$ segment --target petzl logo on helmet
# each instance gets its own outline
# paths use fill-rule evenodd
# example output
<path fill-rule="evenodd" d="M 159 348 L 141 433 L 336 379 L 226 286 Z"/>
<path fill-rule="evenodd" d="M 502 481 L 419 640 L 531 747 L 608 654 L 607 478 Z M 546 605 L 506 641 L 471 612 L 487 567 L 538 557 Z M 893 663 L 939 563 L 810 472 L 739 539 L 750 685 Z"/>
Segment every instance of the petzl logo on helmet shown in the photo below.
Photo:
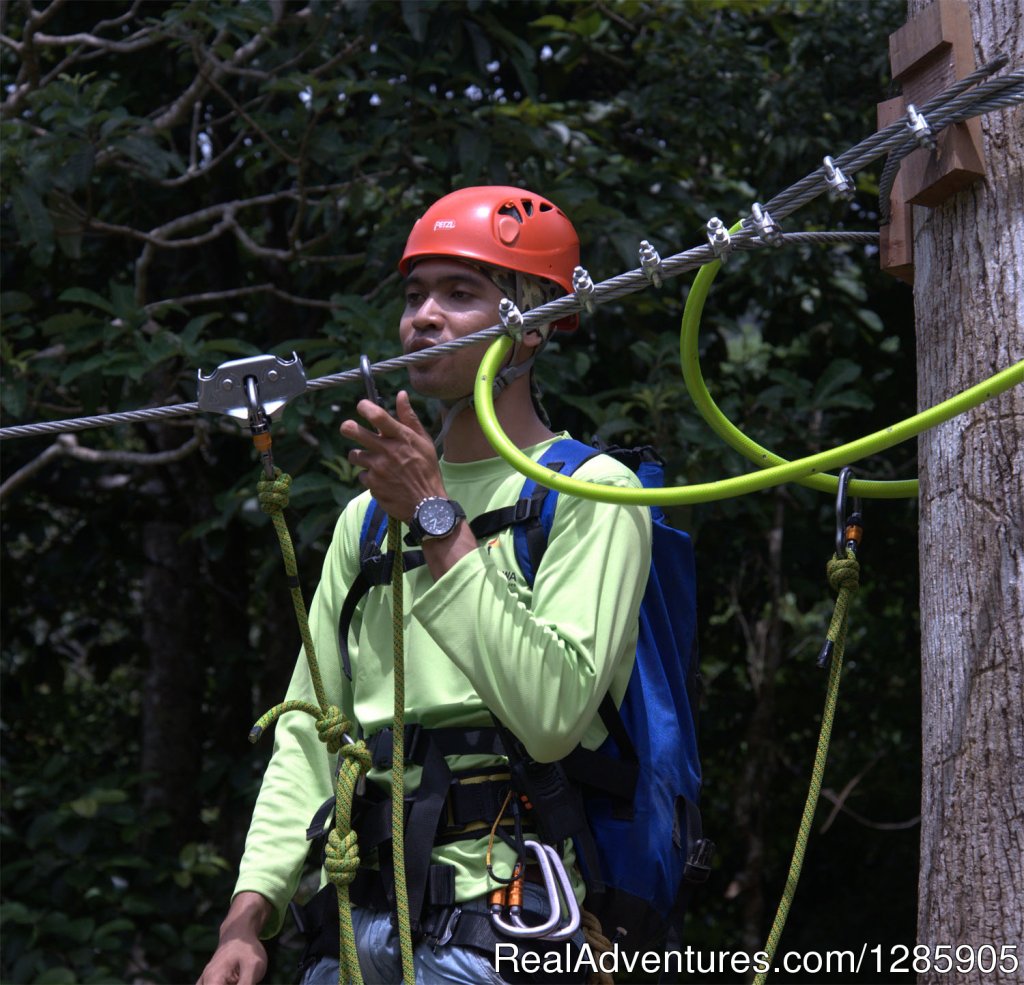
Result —
<path fill-rule="evenodd" d="M 442 229 L 447 230 L 456 228 L 456 222 L 453 220 L 437 220 L 434 224 L 434 231 L 440 230 Z"/>

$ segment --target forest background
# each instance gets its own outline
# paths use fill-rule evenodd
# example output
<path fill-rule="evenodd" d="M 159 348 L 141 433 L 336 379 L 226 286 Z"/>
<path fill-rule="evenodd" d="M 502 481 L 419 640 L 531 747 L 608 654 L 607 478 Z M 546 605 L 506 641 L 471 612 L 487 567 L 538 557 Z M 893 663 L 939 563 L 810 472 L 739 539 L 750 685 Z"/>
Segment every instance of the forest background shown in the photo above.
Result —
<path fill-rule="evenodd" d="M 707 218 L 734 219 L 874 131 L 875 104 L 890 95 L 886 37 L 906 20 L 902 2 L 250 3 L 53 3 L 2 3 L 2 408 L 4 425 L 195 400 L 196 372 L 251 353 L 299 354 L 312 378 L 397 354 L 398 259 L 407 230 L 428 203 L 453 188 L 476 183 L 517 183 L 546 193 L 574 219 L 595 281 L 635 267 L 642 238 L 667 255 L 700 243 Z M 250 724 L 283 694 L 299 644 L 273 531 L 254 501 L 258 470 L 248 438 L 225 419 L 202 417 L 4 442 L 2 673 L 2 980 L 6 982 L 192 982 L 213 950 L 270 741 L 248 746 Z M 788 485 L 743 498 L 668 511 L 695 538 L 700 584 L 705 832 L 719 844 L 714 872 L 687 915 L 683 939 L 697 949 L 761 948 L 784 880 L 811 766 L 826 681 L 814 663 L 832 606 L 823 568 L 832 551 L 834 503 L 826 496 Z M 915 503 L 866 503 L 867 536 L 825 789 L 783 948 L 805 950 L 914 943 L 921 755 Z M 788 458 L 826 449 L 914 412 L 914 328 L 910 290 L 880 273 L 874 248 L 803 245 L 730 258 L 709 299 L 700 347 L 706 375 L 722 410 L 760 442 Z M 692 274 L 602 307 L 546 353 L 538 371 L 552 420 L 584 438 L 659 447 L 672 484 L 702 482 L 750 470 L 711 434 L 690 405 L 678 366 L 678 323 Z M 289 513 L 306 597 L 311 597 L 336 515 L 357 489 L 337 427 L 360 394 L 350 386 L 301 397 L 273 430 L 276 461 L 296 479 Z M 877 165 L 859 174 L 853 203 L 818 200 L 786 221 L 785 229 L 878 229 Z M 914 474 L 911 444 L 859 464 L 858 475 L 885 479 Z M 292 928 L 273 946 L 269 981 L 293 981 L 298 945 Z"/>

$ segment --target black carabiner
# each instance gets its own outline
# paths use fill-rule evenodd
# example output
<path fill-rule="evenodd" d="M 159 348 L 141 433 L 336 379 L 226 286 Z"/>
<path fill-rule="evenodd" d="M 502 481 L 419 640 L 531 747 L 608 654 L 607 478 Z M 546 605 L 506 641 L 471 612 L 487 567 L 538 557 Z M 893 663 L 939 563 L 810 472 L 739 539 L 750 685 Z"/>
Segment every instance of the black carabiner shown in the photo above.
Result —
<path fill-rule="evenodd" d="M 835 556 L 839 559 L 845 558 L 849 549 L 856 553 L 859 546 L 863 530 L 863 524 L 859 498 L 853 498 L 853 513 L 847 514 L 847 496 L 849 484 L 853 476 L 853 469 L 847 466 L 842 469 L 839 476 L 835 512 L 836 529 L 835 534 Z"/>
<path fill-rule="evenodd" d="M 366 354 L 360 355 L 360 371 L 366 391 L 366 397 L 378 406 L 383 408 L 384 405 L 377 388 L 373 377 L 370 360 Z"/>

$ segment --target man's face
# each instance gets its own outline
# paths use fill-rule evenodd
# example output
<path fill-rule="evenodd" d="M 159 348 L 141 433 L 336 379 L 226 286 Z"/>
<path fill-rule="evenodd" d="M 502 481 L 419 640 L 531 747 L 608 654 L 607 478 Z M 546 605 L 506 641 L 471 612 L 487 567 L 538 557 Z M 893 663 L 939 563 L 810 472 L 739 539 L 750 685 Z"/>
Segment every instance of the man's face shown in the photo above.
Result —
<path fill-rule="evenodd" d="M 400 337 L 404 353 L 408 353 L 465 336 L 499 323 L 498 306 L 504 295 L 489 279 L 471 265 L 452 259 L 432 258 L 418 262 L 404 282 L 405 306 L 400 323 Z M 417 363 L 409 367 L 410 386 L 422 395 L 452 402 L 472 392 L 478 366 L 485 351 L 485 344 L 464 347 L 436 360 Z"/>

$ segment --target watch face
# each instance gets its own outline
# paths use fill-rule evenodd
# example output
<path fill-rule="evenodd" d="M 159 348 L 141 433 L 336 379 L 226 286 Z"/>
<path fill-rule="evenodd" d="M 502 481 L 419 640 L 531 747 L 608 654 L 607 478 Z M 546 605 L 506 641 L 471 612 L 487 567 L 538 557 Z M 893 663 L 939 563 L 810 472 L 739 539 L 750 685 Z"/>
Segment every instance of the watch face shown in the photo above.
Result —
<path fill-rule="evenodd" d="M 443 536 L 451 531 L 455 524 L 456 516 L 453 506 L 447 499 L 431 498 L 422 503 L 417 512 L 417 519 L 426 536 L 437 537 Z"/>

